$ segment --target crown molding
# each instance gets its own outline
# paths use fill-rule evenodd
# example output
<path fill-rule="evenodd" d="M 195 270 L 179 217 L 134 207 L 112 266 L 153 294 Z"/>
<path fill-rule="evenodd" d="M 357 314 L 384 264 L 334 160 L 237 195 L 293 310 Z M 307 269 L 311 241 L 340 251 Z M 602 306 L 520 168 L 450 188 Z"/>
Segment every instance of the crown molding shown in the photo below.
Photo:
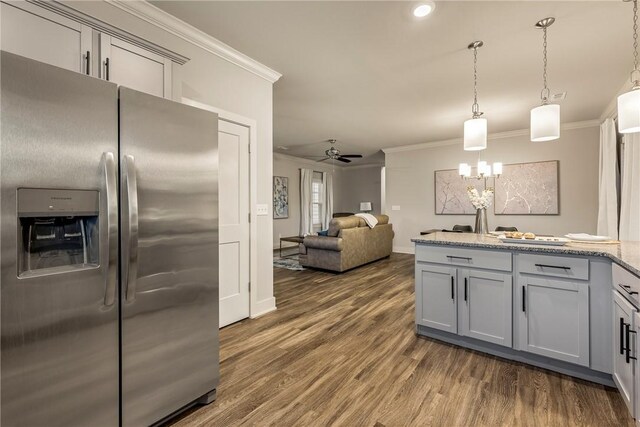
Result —
<path fill-rule="evenodd" d="M 54 0 L 26 0 L 26 2 L 50 11 L 62 16 L 90 27 L 102 33 L 108 34 L 155 53 L 181 65 L 185 64 L 190 58 L 172 51 L 140 37 L 84 13 L 72 7 Z"/>
<path fill-rule="evenodd" d="M 385 148 L 381 149 L 385 154 L 410 151 L 426 149 L 462 144 L 464 139 L 460 138 L 456 138 L 454 139 L 444 140 L 417 144 Z M 526 136 L 530 134 L 530 129 L 521 129 L 518 130 L 489 134 L 487 138 L 489 140 L 495 140 Z M 599 126 L 601 122 L 598 118 L 593 120 L 566 123 L 561 125 L 561 130 L 569 130 L 594 127 Z"/>
<path fill-rule="evenodd" d="M 172 15 L 143 0 L 138 1 L 122 0 L 103 0 L 108 3 L 141 19 L 178 37 L 224 59 L 272 83 L 276 82 L 283 75 L 238 51 L 226 44 Z"/>

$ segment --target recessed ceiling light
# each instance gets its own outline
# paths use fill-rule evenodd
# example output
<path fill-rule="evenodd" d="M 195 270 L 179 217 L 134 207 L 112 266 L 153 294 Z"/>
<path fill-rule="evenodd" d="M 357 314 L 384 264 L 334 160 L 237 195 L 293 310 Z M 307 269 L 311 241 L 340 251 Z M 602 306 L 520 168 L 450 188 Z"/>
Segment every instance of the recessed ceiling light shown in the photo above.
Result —
<path fill-rule="evenodd" d="M 425 3 L 421 3 L 416 6 L 413 10 L 413 15 L 416 17 L 421 18 L 425 17 L 431 13 L 434 9 L 435 8 L 435 4 L 431 2 L 427 2 Z"/>

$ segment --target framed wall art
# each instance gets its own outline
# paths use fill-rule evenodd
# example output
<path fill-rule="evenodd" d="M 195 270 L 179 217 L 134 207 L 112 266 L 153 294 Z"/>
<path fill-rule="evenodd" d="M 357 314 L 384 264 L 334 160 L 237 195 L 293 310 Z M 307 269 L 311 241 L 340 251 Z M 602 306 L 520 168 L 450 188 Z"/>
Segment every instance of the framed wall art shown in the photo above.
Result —
<path fill-rule="evenodd" d="M 474 184 L 472 182 L 462 179 L 459 174 L 457 169 L 449 170 L 438 170 L 434 172 L 435 210 L 435 215 L 476 215 L 476 210 L 470 201 L 467 192 L 467 187 Z"/>
<path fill-rule="evenodd" d="M 288 177 L 273 176 L 273 219 L 284 219 L 289 217 L 288 188 Z"/>
<path fill-rule="evenodd" d="M 499 179 L 495 179 L 495 191 L 494 214 L 499 215 L 560 215 L 559 190 L 559 160 L 528 163 L 510 164 L 503 166 L 503 173 Z"/>

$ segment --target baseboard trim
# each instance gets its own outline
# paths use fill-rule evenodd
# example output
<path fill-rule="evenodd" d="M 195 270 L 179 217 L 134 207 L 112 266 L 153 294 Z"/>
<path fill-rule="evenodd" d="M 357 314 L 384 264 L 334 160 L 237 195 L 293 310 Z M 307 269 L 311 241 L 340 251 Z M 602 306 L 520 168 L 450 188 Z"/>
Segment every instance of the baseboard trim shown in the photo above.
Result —
<path fill-rule="evenodd" d="M 393 248 L 393 252 L 397 253 L 410 254 L 415 254 L 415 246 L 410 246 L 406 247 L 402 246 L 394 246 Z"/>
<path fill-rule="evenodd" d="M 274 296 L 270 298 L 257 302 L 254 307 L 252 307 L 250 318 L 255 318 L 259 317 L 276 310 L 277 309 L 276 304 L 276 300 Z"/>
<path fill-rule="evenodd" d="M 434 329 L 421 325 L 417 325 L 416 330 L 418 335 L 442 341 L 462 347 L 510 360 L 523 363 L 578 378 L 611 387 L 615 387 L 612 376 L 609 374 L 566 362 L 556 360 L 530 353 L 520 351 L 468 337 L 461 336 L 447 332 Z"/>

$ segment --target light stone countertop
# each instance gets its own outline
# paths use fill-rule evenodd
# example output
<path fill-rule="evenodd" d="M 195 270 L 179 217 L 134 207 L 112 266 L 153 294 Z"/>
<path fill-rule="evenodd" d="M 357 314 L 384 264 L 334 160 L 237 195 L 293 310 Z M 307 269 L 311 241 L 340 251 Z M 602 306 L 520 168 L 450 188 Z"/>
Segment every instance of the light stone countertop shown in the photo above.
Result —
<path fill-rule="evenodd" d="M 640 241 L 624 241 L 614 244 L 578 243 L 571 242 L 564 246 L 551 246 L 511 243 L 505 243 L 490 235 L 480 235 L 472 233 L 440 232 L 437 232 L 411 239 L 415 244 L 439 245 L 507 250 L 529 252 L 589 256 L 602 256 L 607 257 L 636 275 L 640 277 Z"/>

